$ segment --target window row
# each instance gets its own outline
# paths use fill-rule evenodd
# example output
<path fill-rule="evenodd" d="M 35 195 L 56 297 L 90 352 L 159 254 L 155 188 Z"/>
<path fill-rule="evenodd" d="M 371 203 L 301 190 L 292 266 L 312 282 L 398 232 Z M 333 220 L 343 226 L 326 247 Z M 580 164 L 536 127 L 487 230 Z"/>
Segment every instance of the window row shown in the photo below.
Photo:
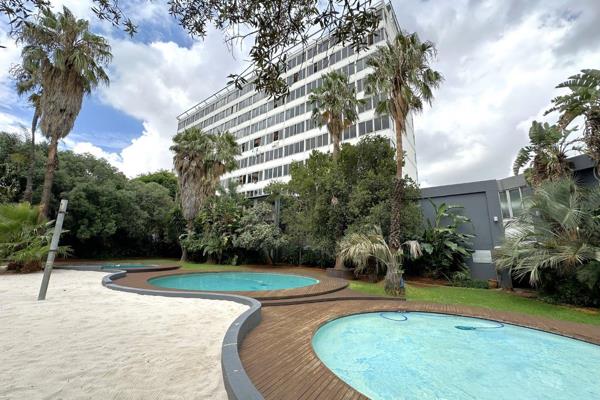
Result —
<path fill-rule="evenodd" d="M 309 76 L 354 54 L 354 51 L 351 46 L 347 46 L 333 53 L 328 57 L 318 61 L 288 77 L 287 82 L 288 86 Z M 258 92 L 252 96 L 243 100 L 208 118 L 199 124 L 200 128 L 203 128 L 253 104 L 266 97 L 266 93 Z M 178 130 L 200 119 L 226 104 L 226 100 L 222 105 L 221 103 L 224 98 L 200 110 L 193 115 L 178 123 Z M 355 63 L 351 63 L 341 68 L 340 72 L 344 73 L 348 76 L 360 71 L 366 67 L 366 59 L 364 57 Z M 378 30 L 366 40 L 369 45 L 380 42 L 385 36 L 385 30 L 382 28 Z M 303 88 L 301 96 L 298 91 L 300 88 L 290 92 L 287 97 L 287 101 L 291 101 L 302 96 L 310 91 Z M 254 109 L 251 119 L 277 106 L 279 104 L 270 101 L 271 104 L 259 112 L 254 115 Z M 239 124 L 249 119 L 245 119 L 236 122 Z M 249 84 L 244 87 L 253 87 L 253 84 Z M 220 127 L 220 131 L 227 130 L 223 127 Z M 236 125 L 233 122 L 231 126 Z"/>

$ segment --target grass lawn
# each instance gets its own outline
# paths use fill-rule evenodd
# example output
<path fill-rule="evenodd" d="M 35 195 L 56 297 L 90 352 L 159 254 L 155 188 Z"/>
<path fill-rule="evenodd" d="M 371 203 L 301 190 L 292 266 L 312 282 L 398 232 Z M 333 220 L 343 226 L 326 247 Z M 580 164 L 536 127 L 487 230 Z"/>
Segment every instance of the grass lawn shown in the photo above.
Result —
<path fill-rule="evenodd" d="M 510 293 L 494 290 L 439 286 L 421 286 L 407 284 L 407 300 L 449 304 L 476 306 L 504 311 L 509 311 L 562 320 L 591 324 L 600 325 L 600 311 L 583 309 L 546 303 L 539 300 L 521 297 Z M 114 261 L 123 263 L 130 262 L 153 264 L 181 264 L 183 269 L 203 271 L 248 271 L 250 267 L 225 265 L 201 264 L 189 262 L 181 263 L 177 260 L 169 259 L 153 259 L 131 260 Z M 375 295 L 386 296 L 383 287 L 383 282 L 377 283 L 370 283 L 358 281 L 351 281 L 349 287 L 356 291 Z"/>
<path fill-rule="evenodd" d="M 407 300 L 449 304 L 456 304 L 482 307 L 504 311 L 509 311 L 568 321 L 600 325 L 600 311 L 583 309 L 546 303 L 539 300 L 521 297 L 510 293 L 494 290 L 439 286 L 419 286 L 407 284 Z M 382 282 L 376 284 L 357 281 L 353 281 L 349 283 L 351 289 L 361 292 L 385 296 Z"/>

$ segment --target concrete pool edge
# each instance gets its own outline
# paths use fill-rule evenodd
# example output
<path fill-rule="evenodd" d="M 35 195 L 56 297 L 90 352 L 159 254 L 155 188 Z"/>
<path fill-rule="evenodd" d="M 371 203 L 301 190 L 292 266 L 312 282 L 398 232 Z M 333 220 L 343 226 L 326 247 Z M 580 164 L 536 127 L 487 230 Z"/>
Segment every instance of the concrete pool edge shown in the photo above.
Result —
<path fill-rule="evenodd" d="M 83 264 L 58 264 L 54 266 L 55 269 L 85 271 L 110 272 L 118 272 L 122 271 L 135 273 L 138 272 L 169 271 L 180 269 L 180 265 L 168 265 L 148 264 L 147 267 L 141 268 L 129 268 L 125 266 L 121 268 L 120 265 L 114 264 L 114 268 L 102 268 L 105 266 L 110 265 L 110 263 L 106 264 Z"/>
<path fill-rule="evenodd" d="M 221 348 L 221 362 L 223 379 L 228 398 L 232 400 L 262 400 L 263 397 L 253 384 L 243 367 L 239 352 L 239 347 L 246 335 L 261 322 L 261 303 L 253 298 L 238 295 L 213 292 L 189 292 L 162 290 L 155 290 L 118 285 L 115 281 L 126 276 L 127 271 L 120 271 L 102 277 L 102 285 L 109 289 L 144 295 L 203 299 L 232 301 L 241 304 L 249 306 L 249 309 L 236 318 L 226 331 Z"/>

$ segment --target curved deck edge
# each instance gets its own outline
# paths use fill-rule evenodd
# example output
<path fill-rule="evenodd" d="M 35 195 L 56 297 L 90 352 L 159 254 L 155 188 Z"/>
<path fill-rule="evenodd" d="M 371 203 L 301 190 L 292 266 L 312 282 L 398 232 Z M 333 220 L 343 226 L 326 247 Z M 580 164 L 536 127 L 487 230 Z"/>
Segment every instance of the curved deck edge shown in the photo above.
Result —
<path fill-rule="evenodd" d="M 210 292 L 188 292 L 145 289 L 118 285 L 115 281 L 126 276 L 128 272 L 120 271 L 103 277 L 102 284 L 109 289 L 145 295 L 172 297 L 195 298 L 233 301 L 237 303 L 249 306 L 249 309 L 236 318 L 227 330 L 222 344 L 221 361 L 223 379 L 226 391 L 230 400 L 263 400 L 263 397 L 251 381 L 243 367 L 239 353 L 239 346 L 246 335 L 261 322 L 261 306 L 260 302 L 252 298 L 244 296 Z"/>

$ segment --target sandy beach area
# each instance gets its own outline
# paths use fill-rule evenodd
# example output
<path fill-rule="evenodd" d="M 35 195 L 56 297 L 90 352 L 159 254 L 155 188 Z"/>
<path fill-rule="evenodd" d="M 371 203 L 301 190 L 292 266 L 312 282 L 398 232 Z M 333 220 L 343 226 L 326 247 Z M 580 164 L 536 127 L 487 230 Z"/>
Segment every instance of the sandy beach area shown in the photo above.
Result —
<path fill-rule="evenodd" d="M 22 275 L 0 275 L 0 399 L 226 399 L 220 367 L 220 347 L 226 329 L 247 307 L 233 302 L 197 299 L 180 299 L 132 294 L 106 289 L 100 284 L 103 273 L 54 270 L 46 301 L 36 301 L 42 277 L 41 273 Z"/>

